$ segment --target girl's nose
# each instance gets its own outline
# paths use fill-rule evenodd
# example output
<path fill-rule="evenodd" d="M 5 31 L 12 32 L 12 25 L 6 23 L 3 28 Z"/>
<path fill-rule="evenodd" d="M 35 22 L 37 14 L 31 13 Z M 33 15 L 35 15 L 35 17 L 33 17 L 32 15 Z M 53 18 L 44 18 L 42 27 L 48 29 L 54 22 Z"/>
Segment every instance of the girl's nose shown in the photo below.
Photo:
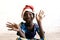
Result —
<path fill-rule="evenodd" d="M 29 18 L 30 16 L 28 13 L 27 17 Z"/>

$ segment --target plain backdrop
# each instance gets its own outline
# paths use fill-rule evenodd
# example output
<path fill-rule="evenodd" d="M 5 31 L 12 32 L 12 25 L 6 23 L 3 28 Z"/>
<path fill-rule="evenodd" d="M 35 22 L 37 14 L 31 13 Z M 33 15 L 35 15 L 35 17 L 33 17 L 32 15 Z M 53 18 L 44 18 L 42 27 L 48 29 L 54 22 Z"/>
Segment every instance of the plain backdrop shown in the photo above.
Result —
<path fill-rule="evenodd" d="M 60 32 L 59 29 L 60 31 L 60 4 L 59 6 L 60 2 L 59 0 L 0 0 L 0 32 L 10 32 L 6 29 L 9 29 L 6 27 L 6 23 L 9 22 L 18 24 L 22 21 L 23 21 L 21 17 L 21 14 L 24 6 L 27 5 L 33 5 L 34 7 L 34 11 L 35 15 L 37 12 L 38 14 L 41 9 L 45 12 L 46 17 L 45 15 L 45 19 L 44 17 L 42 21 L 42 26 L 45 32 Z M 36 24 L 36 22 L 35 18 L 33 22 L 35 22 Z"/>

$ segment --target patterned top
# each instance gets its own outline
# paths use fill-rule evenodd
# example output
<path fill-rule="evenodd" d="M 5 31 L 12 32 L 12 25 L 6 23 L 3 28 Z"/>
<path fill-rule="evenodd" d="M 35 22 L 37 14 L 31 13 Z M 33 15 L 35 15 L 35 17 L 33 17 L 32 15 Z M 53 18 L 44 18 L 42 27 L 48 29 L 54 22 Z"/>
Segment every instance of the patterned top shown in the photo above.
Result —
<path fill-rule="evenodd" d="M 24 32 L 27 39 L 30 39 L 35 37 L 37 31 L 38 33 L 39 31 L 39 26 L 35 23 L 34 22 L 34 27 L 33 32 L 29 31 L 26 26 L 26 23 L 21 23 L 20 29 L 21 27 L 22 32 Z M 17 35 L 19 35 L 19 32 L 17 32 Z"/>

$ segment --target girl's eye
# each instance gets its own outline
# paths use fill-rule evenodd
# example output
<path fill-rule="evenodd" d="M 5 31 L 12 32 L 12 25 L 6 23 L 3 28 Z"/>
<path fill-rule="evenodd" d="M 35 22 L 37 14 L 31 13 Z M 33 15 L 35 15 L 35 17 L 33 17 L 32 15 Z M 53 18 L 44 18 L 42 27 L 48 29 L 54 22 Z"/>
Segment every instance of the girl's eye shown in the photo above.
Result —
<path fill-rule="evenodd" d="M 23 15 L 26 16 L 26 15 L 27 14 Z"/>

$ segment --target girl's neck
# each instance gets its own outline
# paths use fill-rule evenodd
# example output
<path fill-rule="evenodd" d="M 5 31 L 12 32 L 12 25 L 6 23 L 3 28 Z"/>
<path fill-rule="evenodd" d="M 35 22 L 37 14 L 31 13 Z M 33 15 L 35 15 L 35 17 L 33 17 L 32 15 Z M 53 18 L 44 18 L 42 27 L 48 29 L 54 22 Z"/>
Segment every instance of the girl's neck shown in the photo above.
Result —
<path fill-rule="evenodd" d="M 30 23 L 26 22 L 26 25 L 30 27 L 33 26 L 33 22 L 28 22 Z"/>
<path fill-rule="evenodd" d="M 26 26 L 29 31 L 33 32 L 34 30 L 34 26 L 33 22 L 29 22 L 31 23 L 26 23 Z"/>

